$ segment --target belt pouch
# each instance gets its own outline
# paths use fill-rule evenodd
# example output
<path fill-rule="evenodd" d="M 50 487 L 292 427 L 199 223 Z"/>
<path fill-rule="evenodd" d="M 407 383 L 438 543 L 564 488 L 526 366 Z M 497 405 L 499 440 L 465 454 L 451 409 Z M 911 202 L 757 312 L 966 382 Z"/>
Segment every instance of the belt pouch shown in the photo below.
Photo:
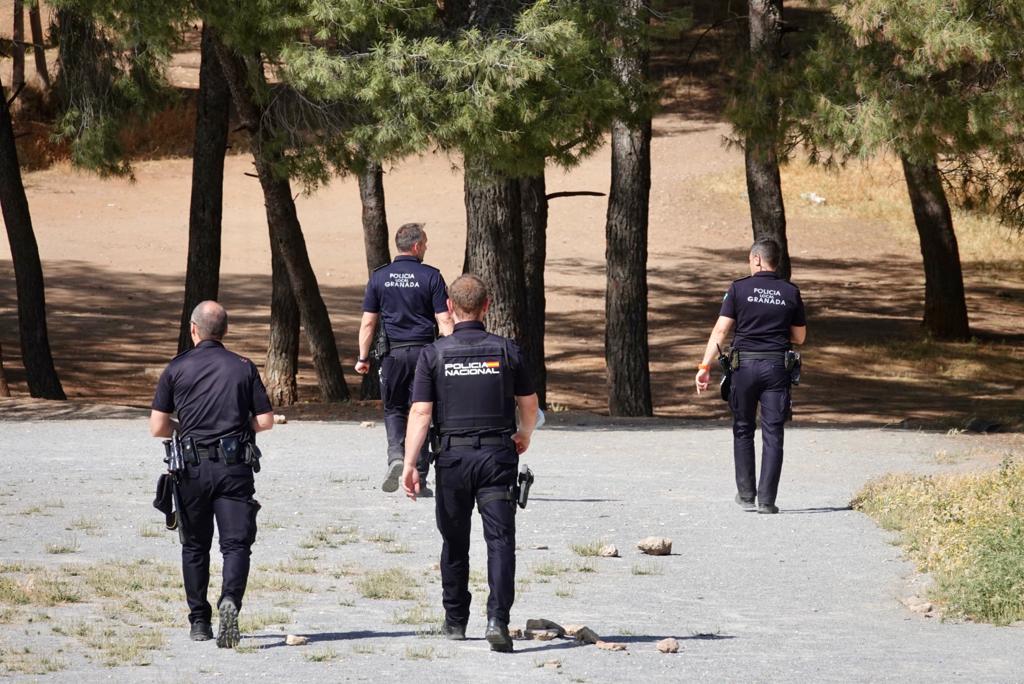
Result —
<path fill-rule="evenodd" d="M 243 445 L 240 439 L 236 436 L 228 436 L 220 439 L 218 445 L 226 464 L 231 465 L 238 464 L 244 460 L 244 456 L 242 451 Z"/>

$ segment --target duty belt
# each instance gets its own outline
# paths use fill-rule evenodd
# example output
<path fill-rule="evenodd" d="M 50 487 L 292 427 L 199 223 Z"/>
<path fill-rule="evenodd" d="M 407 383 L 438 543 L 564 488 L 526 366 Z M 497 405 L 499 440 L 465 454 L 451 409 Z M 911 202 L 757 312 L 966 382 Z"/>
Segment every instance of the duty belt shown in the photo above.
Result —
<path fill-rule="evenodd" d="M 403 348 L 420 347 L 425 346 L 432 343 L 429 341 L 416 341 L 414 342 L 403 342 L 391 344 L 389 346 L 390 350 L 394 350 Z"/>
<path fill-rule="evenodd" d="M 455 446 L 472 446 L 477 449 L 483 446 L 512 446 L 514 443 L 509 435 L 469 436 L 463 436 L 447 435 L 442 437 L 444 448 L 449 448 Z"/>
<path fill-rule="evenodd" d="M 741 361 L 745 359 L 752 360 L 773 360 L 784 361 L 786 352 L 782 351 L 774 352 L 761 352 L 735 351 L 736 355 Z"/>

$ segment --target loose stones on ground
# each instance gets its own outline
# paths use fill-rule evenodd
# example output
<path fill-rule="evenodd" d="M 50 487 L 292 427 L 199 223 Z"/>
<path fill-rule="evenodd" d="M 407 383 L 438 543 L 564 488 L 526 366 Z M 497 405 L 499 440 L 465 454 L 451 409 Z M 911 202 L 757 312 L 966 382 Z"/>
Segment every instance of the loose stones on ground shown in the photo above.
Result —
<path fill-rule="evenodd" d="M 637 544 L 637 548 L 645 554 L 658 556 L 671 554 L 672 544 L 672 540 L 664 537 L 652 537 L 641 539 Z"/>

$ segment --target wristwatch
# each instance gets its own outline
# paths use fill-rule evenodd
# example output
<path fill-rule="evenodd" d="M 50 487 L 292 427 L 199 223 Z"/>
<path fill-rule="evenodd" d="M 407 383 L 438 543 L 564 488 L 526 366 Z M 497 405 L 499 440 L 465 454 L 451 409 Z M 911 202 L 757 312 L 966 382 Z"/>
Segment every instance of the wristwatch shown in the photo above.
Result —
<path fill-rule="evenodd" d="M 357 358 L 357 363 L 364 363 L 368 362 L 369 358 L 367 357 L 359 357 L 361 358 Z"/>

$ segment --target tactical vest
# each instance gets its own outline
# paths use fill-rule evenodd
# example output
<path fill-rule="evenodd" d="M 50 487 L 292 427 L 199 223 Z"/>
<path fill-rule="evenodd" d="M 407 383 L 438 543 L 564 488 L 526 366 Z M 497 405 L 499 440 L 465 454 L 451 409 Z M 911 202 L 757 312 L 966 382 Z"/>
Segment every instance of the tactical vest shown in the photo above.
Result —
<path fill-rule="evenodd" d="M 468 342 L 454 334 L 434 342 L 436 353 L 432 370 L 436 392 L 436 420 L 442 434 L 479 434 L 515 431 L 514 367 L 512 368 L 506 339 L 491 334 L 476 342 Z"/>

